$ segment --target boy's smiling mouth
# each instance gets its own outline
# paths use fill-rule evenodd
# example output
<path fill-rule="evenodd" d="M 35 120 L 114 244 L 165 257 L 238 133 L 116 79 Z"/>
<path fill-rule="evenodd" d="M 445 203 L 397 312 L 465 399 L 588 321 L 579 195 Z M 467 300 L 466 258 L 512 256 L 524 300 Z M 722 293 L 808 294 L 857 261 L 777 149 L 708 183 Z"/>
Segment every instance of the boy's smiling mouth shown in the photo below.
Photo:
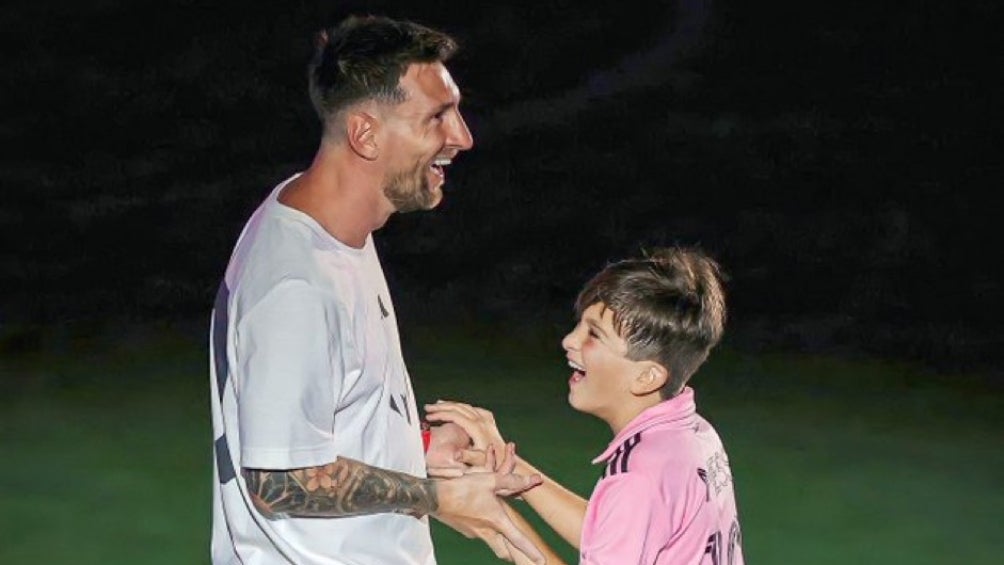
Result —
<path fill-rule="evenodd" d="M 574 384 L 580 381 L 585 378 L 586 374 L 585 368 L 578 364 L 573 361 L 569 360 L 568 365 L 574 370 L 569 380 L 570 384 Z"/>

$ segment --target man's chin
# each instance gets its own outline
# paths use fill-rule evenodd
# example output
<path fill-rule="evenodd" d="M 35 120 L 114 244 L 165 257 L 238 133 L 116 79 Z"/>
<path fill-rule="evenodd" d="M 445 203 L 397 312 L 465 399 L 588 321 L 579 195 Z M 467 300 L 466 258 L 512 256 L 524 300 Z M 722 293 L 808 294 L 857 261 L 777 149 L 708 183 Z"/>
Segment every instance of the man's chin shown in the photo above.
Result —
<path fill-rule="evenodd" d="M 413 203 L 412 210 L 424 210 L 426 211 L 434 209 L 442 202 L 444 195 L 441 187 L 430 188 L 425 189 L 423 192 L 421 201 Z"/>
<path fill-rule="evenodd" d="M 443 199 L 444 195 L 442 188 L 443 184 L 441 181 L 434 185 L 430 183 L 414 188 L 410 191 L 398 190 L 394 190 L 394 188 L 385 189 L 384 193 L 394 206 L 396 213 L 405 213 L 424 210 L 431 210 L 437 207 Z"/>
<path fill-rule="evenodd" d="M 426 210 L 431 210 L 439 206 L 445 196 L 440 186 L 436 188 L 431 189 L 426 200 Z"/>
<path fill-rule="evenodd" d="M 396 205 L 396 213 L 406 213 L 418 211 L 427 211 L 435 209 L 441 202 L 443 198 L 442 193 L 440 193 L 428 198 L 426 198 L 419 201 L 415 200 Z"/>

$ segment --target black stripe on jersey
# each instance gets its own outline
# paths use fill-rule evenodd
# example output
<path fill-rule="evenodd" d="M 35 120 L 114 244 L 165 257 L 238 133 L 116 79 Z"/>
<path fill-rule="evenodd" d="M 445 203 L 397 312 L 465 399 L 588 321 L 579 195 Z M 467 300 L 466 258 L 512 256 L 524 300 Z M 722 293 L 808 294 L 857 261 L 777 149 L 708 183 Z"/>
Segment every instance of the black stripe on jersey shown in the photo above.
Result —
<path fill-rule="evenodd" d="M 229 368 L 227 358 L 228 304 L 230 291 L 224 279 L 219 286 L 213 309 L 212 331 L 213 349 L 217 390 L 222 406 L 229 375 Z M 225 484 L 234 479 L 236 475 L 234 462 L 232 461 L 227 439 L 224 432 L 214 443 L 214 450 L 217 466 L 219 484 Z"/>
<path fill-rule="evenodd" d="M 639 444 L 641 440 L 641 433 L 639 432 L 624 442 L 624 452 L 621 464 L 621 472 L 627 472 L 628 468 L 628 463 L 630 455 L 635 446 Z"/>
<path fill-rule="evenodd" d="M 231 458 L 227 439 L 224 433 L 214 443 L 214 452 L 217 464 L 218 479 L 221 484 L 225 484 L 234 479 L 236 474 L 233 462 Z"/>
<path fill-rule="evenodd" d="M 228 308 L 229 289 L 224 279 L 219 286 L 215 301 L 212 315 L 213 319 L 213 336 L 212 334 L 215 370 L 217 382 L 217 390 L 221 403 L 229 374 L 227 358 Z"/>
<path fill-rule="evenodd" d="M 706 470 L 702 468 L 698 468 L 697 473 L 699 477 L 705 485 L 706 489 L 706 501 L 710 501 L 710 483 L 709 483 Z"/>
<path fill-rule="evenodd" d="M 608 461 L 603 474 L 603 479 L 613 474 L 612 470 L 616 468 L 619 458 L 623 450 L 623 446 L 619 446 L 615 451 L 612 457 Z"/>
<path fill-rule="evenodd" d="M 615 451 L 613 456 L 609 460 L 603 478 L 628 471 L 629 458 L 634 447 L 640 443 L 641 439 L 641 432 L 639 432 L 629 438 Z"/>

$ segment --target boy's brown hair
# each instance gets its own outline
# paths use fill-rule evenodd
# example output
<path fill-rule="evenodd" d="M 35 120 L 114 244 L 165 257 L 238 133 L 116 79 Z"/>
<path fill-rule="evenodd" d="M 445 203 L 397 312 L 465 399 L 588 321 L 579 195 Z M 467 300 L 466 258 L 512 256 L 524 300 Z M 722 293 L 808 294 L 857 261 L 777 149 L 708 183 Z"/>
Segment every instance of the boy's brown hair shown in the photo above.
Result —
<path fill-rule="evenodd" d="M 610 264 L 585 284 L 574 305 L 579 318 L 584 310 L 596 303 L 601 303 L 613 312 L 613 323 L 619 334 L 628 344 L 627 357 L 632 360 L 648 360 L 658 362 L 669 371 L 669 378 L 659 394 L 665 399 L 676 395 L 706 359 L 710 351 L 721 339 L 724 329 L 726 311 L 721 271 L 717 263 L 697 249 L 676 247 L 655 250 L 640 258 L 623 260 Z"/>

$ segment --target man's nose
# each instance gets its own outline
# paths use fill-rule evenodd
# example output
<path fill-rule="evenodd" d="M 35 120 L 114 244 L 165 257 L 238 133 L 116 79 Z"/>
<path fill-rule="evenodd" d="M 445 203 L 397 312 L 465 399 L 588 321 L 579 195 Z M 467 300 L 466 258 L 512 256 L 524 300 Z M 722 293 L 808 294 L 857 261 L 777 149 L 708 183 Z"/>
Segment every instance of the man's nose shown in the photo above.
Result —
<path fill-rule="evenodd" d="M 455 118 L 452 122 L 449 132 L 449 136 L 447 140 L 448 145 L 462 151 L 470 150 L 473 146 L 473 137 L 465 121 L 459 111 L 455 113 Z"/>

